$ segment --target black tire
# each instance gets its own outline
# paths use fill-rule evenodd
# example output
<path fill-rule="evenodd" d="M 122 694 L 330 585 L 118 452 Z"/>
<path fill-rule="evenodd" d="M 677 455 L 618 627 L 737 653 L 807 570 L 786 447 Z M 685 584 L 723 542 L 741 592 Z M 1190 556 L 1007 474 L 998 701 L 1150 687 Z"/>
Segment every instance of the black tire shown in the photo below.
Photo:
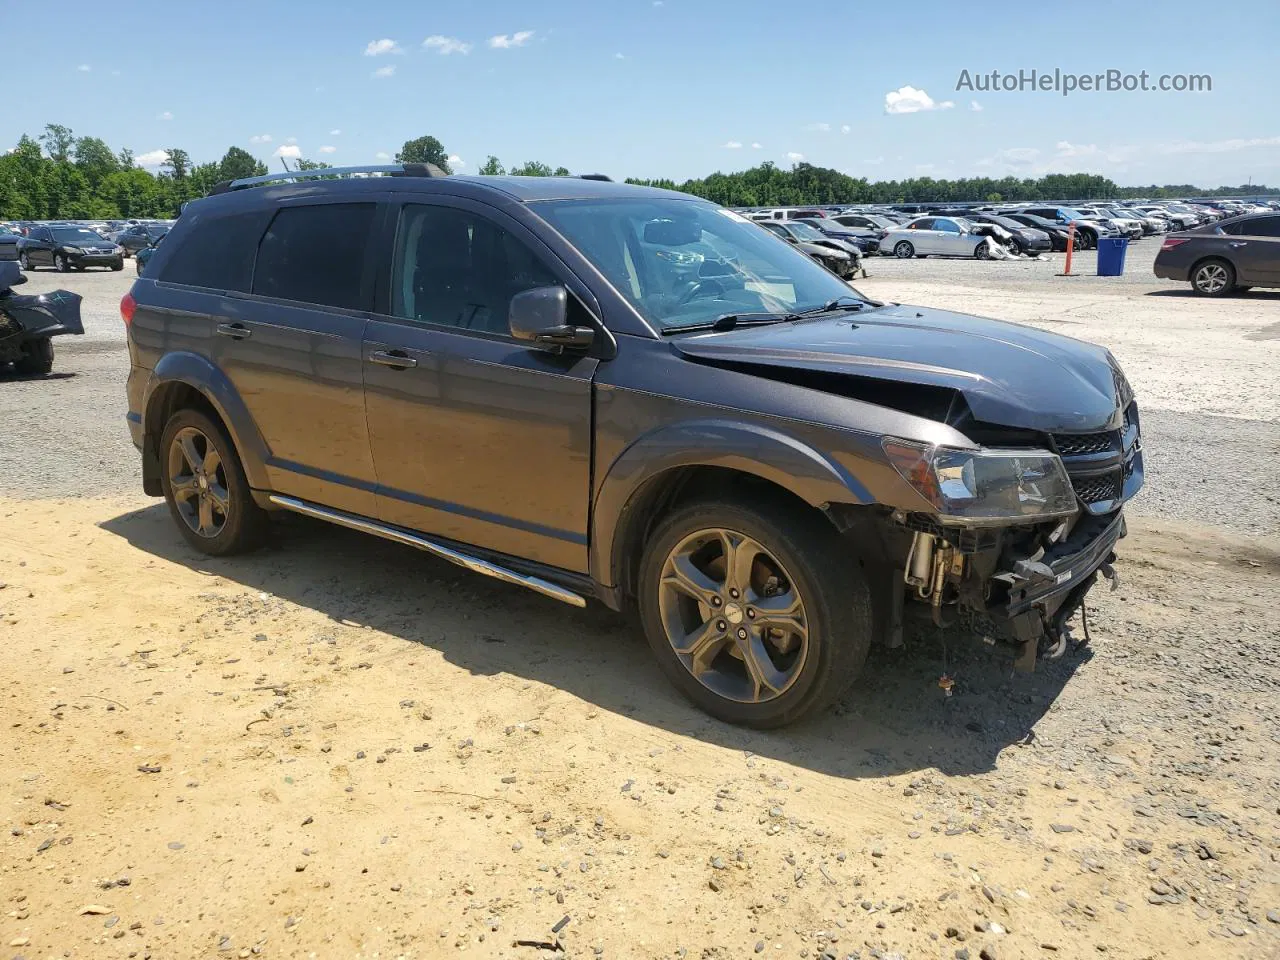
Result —
<path fill-rule="evenodd" d="M 123 257 L 121 259 L 111 264 L 111 271 L 123 271 Z"/>
<path fill-rule="evenodd" d="M 900 259 L 909 259 L 915 256 L 915 249 L 912 243 L 905 240 L 903 240 L 896 243 L 893 248 L 894 256 Z"/>
<path fill-rule="evenodd" d="M 54 265 L 57 272 L 64 273 L 70 272 L 71 266 L 69 259 L 63 254 L 55 254 L 54 261 Z"/>
<path fill-rule="evenodd" d="M 31 341 L 24 345 L 22 355 L 14 364 L 14 368 L 17 373 L 24 375 L 41 375 L 50 373 L 53 367 L 54 359 L 54 350 L 51 338 L 47 338 L 39 340 Z"/>
<path fill-rule="evenodd" d="M 248 551 L 261 544 L 268 525 L 267 515 L 254 500 L 240 460 L 231 439 L 222 425 L 200 411 L 185 408 L 172 415 L 163 431 L 159 447 L 162 490 L 172 517 L 186 540 L 193 548 L 208 555 L 223 556 Z M 170 455 L 179 433 L 192 428 L 200 433 L 216 452 L 220 461 L 220 484 L 225 491 L 226 508 L 221 525 L 214 536 L 202 535 L 188 523 L 175 497 L 170 466 Z"/>
<path fill-rule="evenodd" d="M 1193 291 L 1198 295 L 1210 297 L 1221 297 L 1229 295 L 1235 287 L 1236 274 L 1234 268 L 1228 261 L 1218 258 L 1207 258 L 1193 265 L 1189 277 Z"/>
<path fill-rule="evenodd" d="M 649 539 L 641 564 L 638 588 L 639 620 L 646 638 L 667 678 L 699 708 L 723 721 L 763 729 L 783 726 L 829 708 L 857 677 L 869 652 L 873 627 L 869 589 L 858 562 L 830 523 L 804 506 L 774 499 L 737 496 L 720 500 L 700 500 L 686 505 L 665 518 Z M 746 702 L 717 694 L 692 675 L 669 641 L 660 605 L 660 583 L 668 556 L 691 535 L 714 527 L 732 531 L 754 540 L 782 565 L 802 603 L 808 629 L 804 657 L 788 688 L 771 699 Z"/>
<path fill-rule="evenodd" d="M 985 241 L 976 245 L 973 254 L 975 259 L 983 260 L 987 260 L 991 259 L 991 255 L 988 243 Z"/>
<path fill-rule="evenodd" d="M 31 263 L 26 252 L 22 252 L 19 256 L 19 264 L 21 269 L 25 272 L 34 272 L 35 268 Z"/>
<path fill-rule="evenodd" d="M 1009 247 L 1010 253 L 1016 256 L 1020 256 L 1027 255 L 1028 252 L 1021 241 L 1015 238 L 1010 241 Z"/>
<path fill-rule="evenodd" d="M 1247 292 L 1252 289 L 1252 285 L 1236 285 L 1234 288 L 1234 292 L 1238 294 L 1242 294 Z"/>

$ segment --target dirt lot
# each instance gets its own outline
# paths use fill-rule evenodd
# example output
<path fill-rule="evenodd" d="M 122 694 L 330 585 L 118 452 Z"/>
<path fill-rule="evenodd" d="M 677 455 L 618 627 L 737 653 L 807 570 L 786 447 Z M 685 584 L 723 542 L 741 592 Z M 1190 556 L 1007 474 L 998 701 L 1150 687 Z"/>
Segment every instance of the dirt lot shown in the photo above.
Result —
<path fill-rule="evenodd" d="M 716 724 L 678 699 L 626 626 L 600 610 L 578 612 L 383 542 L 291 517 L 269 548 L 248 558 L 213 562 L 188 550 L 160 505 L 137 492 L 136 463 L 122 423 L 125 356 L 114 308 L 128 275 L 38 276 L 26 290 L 64 285 L 85 293 L 87 338 L 61 341 L 55 378 L 0 382 L 0 909 L 0 957 L 556 957 L 687 957 L 930 958 L 1280 956 L 1280 670 L 1277 463 L 1280 458 L 1280 298 L 1264 293 L 1205 303 L 1150 278 L 1151 245 L 1131 251 L 1130 277 L 1057 279 L 1050 264 L 872 260 L 868 294 L 1018 319 L 1108 344 L 1125 366 L 1142 402 L 1150 479 L 1122 548 L 1121 590 L 1090 598 L 1091 644 L 1027 677 L 1010 673 L 1008 662 L 955 634 L 914 636 L 906 651 L 879 651 L 837 711 L 796 729 L 761 735 Z M 958 678 L 952 698 L 937 687 L 944 668 Z"/>

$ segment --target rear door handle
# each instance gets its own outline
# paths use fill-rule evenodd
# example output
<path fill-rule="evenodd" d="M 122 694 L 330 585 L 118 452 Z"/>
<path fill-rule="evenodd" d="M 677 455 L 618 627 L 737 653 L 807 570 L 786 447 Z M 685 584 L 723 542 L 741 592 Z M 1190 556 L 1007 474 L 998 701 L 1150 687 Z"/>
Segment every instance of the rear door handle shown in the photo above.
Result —
<path fill-rule="evenodd" d="M 415 358 L 411 357 L 403 350 L 396 349 L 387 351 L 379 350 L 372 351 L 368 356 L 368 362 L 397 369 L 403 369 L 416 367 L 418 362 Z"/>
<path fill-rule="evenodd" d="M 237 340 L 246 339 L 252 335 L 252 330 L 240 323 L 219 323 L 216 329 L 218 334 L 230 337 Z"/>

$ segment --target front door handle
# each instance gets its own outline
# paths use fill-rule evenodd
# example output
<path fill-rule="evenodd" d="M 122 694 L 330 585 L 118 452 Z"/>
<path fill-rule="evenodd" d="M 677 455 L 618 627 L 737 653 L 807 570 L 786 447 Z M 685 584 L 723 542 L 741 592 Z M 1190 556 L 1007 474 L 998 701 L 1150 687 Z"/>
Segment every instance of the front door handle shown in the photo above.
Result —
<path fill-rule="evenodd" d="M 384 351 L 380 350 L 372 351 L 368 357 L 368 362 L 397 369 L 403 369 L 416 367 L 418 362 L 415 358 L 409 356 L 404 350 L 396 350 Z"/>
<path fill-rule="evenodd" d="M 241 340 L 246 339 L 252 335 L 252 330 L 240 323 L 219 323 L 216 329 L 218 334 L 230 337 L 237 340 Z"/>

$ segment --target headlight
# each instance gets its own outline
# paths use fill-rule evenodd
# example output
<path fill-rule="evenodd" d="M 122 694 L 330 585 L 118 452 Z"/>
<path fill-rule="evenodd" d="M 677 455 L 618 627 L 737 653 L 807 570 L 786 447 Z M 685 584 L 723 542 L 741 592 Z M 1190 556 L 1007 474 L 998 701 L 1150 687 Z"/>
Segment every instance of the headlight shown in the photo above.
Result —
<path fill-rule="evenodd" d="M 932 505 L 942 519 L 975 524 L 998 523 L 1021 519 L 1042 519 L 1073 515 L 1078 509 L 1075 495 L 1065 468 L 1057 455 L 1045 450 L 978 449 L 968 450 L 940 447 L 889 438 L 883 441 L 883 448 L 899 474 Z"/>

